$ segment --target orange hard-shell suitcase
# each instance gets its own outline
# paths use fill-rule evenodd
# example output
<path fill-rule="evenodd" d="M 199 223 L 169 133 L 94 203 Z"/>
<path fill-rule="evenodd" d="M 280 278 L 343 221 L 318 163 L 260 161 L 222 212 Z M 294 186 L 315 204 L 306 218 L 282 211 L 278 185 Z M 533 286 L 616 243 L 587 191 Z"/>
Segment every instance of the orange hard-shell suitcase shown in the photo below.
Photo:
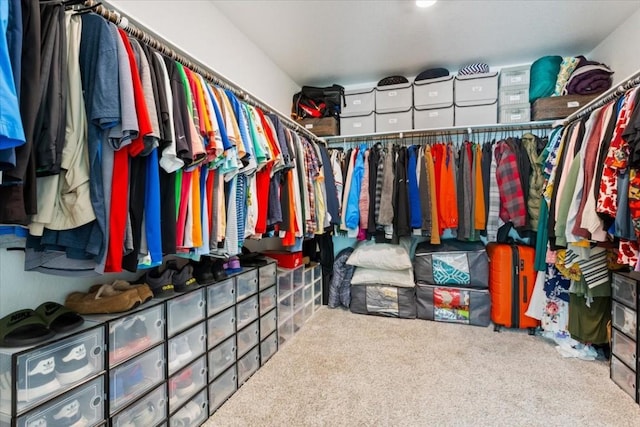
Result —
<path fill-rule="evenodd" d="M 491 299 L 491 319 L 494 324 L 494 330 L 499 331 L 500 327 L 528 329 L 530 334 L 534 333 L 536 327 L 540 324 L 538 320 L 525 315 L 534 287 L 536 275 L 534 267 L 535 251 L 533 247 L 510 244 L 490 243 L 487 247 L 489 258 L 489 288 Z"/>

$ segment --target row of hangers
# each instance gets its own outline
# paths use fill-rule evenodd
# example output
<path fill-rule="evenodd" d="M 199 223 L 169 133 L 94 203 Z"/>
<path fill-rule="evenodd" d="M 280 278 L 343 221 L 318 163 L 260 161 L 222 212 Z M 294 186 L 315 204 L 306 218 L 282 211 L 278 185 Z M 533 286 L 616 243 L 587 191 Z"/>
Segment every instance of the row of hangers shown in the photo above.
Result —
<path fill-rule="evenodd" d="M 402 134 L 398 135 L 383 135 L 377 136 L 373 135 L 365 140 L 339 141 L 334 140 L 328 143 L 328 148 L 332 149 L 345 150 L 361 146 L 364 144 L 367 148 L 371 148 L 378 144 L 386 146 L 397 145 L 407 147 L 413 145 L 430 145 L 438 143 L 444 143 L 451 144 L 459 148 L 464 142 L 481 143 L 494 143 L 509 138 L 520 138 L 527 133 L 531 133 L 541 138 L 548 137 L 550 129 L 506 129 L 481 131 L 477 131 L 472 134 L 465 132 L 436 132 L 427 134 L 403 136 Z"/>

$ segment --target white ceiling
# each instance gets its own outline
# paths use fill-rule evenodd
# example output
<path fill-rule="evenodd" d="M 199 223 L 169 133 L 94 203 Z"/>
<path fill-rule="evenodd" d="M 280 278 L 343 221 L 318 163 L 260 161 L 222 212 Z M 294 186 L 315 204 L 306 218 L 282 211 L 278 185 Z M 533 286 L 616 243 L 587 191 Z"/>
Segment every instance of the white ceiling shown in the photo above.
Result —
<path fill-rule="evenodd" d="M 334 83 L 349 85 L 376 81 L 390 75 L 415 76 L 424 69 L 442 66 L 455 73 L 462 65 L 475 62 L 486 62 L 492 67 L 528 63 L 544 55 L 572 55 L 587 54 L 628 17 L 640 7 L 640 0 L 583 0 L 510 0 L 441 0 L 429 9 L 418 9 L 412 0 L 339 1 L 335 0 L 236 0 L 211 0 L 233 23 L 299 85 L 328 85 Z"/>

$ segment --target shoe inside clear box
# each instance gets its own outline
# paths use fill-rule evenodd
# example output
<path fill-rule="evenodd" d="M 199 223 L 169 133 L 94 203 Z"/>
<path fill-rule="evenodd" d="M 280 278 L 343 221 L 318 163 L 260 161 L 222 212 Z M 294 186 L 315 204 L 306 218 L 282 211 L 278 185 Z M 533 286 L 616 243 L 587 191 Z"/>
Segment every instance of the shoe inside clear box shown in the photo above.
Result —
<path fill-rule="evenodd" d="M 102 370 L 104 349 L 104 329 L 94 322 L 85 322 L 79 329 L 63 334 L 59 334 L 41 344 L 28 347 L 8 348 L 0 348 L 0 412 L 11 416 L 12 406 L 12 399 L 15 399 L 17 412 L 22 413 L 43 401 L 61 393 Z M 17 378 L 12 378 L 12 363 L 16 364 Z M 16 390 L 12 390 L 15 384 Z"/>

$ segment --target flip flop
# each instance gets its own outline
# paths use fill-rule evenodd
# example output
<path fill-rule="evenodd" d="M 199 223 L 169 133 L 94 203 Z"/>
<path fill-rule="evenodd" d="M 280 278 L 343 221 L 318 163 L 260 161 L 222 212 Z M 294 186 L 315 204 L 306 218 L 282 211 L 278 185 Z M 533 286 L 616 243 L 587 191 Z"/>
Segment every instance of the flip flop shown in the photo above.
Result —
<path fill-rule="evenodd" d="M 45 322 L 48 328 L 58 333 L 63 333 L 74 329 L 83 324 L 84 320 L 79 314 L 58 303 L 49 301 L 42 304 L 35 309 L 35 311 Z"/>
<path fill-rule="evenodd" d="M 44 320 L 32 309 L 23 309 L 12 313 L 0 319 L 0 346 L 15 347 L 27 346 L 39 343 L 48 339 L 54 336 L 55 332 L 48 328 Z"/>

